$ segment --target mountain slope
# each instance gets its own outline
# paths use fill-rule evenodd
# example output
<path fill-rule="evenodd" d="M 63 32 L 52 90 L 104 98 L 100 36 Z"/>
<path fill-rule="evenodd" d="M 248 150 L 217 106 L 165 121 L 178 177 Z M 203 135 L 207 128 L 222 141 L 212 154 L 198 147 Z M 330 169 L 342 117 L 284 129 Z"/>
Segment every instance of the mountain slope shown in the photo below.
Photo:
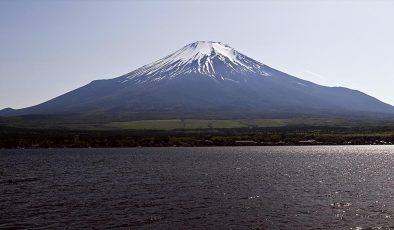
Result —
<path fill-rule="evenodd" d="M 198 117 L 210 115 L 217 116 L 256 116 L 268 114 L 320 114 L 324 113 L 341 114 L 378 113 L 394 113 L 393 107 L 361 92 L 339 87 L 324 87 L 286 74 L 256 61 L 238 52 L 232 48 L 224 44 L 216 42 L 196 42 L 186 46 L 172 54 L 166 57 L 122 76 L 107 80 L 94 81 L 87 85 L 36 106 L 18 110 L 9 109 L 1 111 L 0 115 L 9 116 L 32 114 L 63 114 L 122 116 L 151 118 L 160 117 Z"/>

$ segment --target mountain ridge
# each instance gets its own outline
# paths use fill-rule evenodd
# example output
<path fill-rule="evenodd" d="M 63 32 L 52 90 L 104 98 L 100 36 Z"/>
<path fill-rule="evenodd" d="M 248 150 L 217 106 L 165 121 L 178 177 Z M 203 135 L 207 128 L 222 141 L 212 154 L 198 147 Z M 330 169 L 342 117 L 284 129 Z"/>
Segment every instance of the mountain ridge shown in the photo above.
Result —
<path fill-rule="evenodd" d="M 43 103 L 30 107 L 16 110 L 8 109 L 0 111 L 0 116 L 13 116 L 33 114 L 67 114 L 100 115 L 104 114 L 116 116 L 124 115 L 131 116 L 152 117 L 166 115 L 172 117 L 204 116 L 204 114 L 214 114 L 228 116 L 235 114 L 242 116 L 291 113 L 298 114 L 321 114 L 329 112 L 341 114 L 380 113 L 394 114 L 394 107 L 362 92 L 341 87 L 326 87 L 292 76 L 268 66 L 244 55 L 224 43 L 199 41 L 187 45 L 175 52 L 165 57 L 119 77 L 103 80 L 96 80 L 86 85 Z"/>

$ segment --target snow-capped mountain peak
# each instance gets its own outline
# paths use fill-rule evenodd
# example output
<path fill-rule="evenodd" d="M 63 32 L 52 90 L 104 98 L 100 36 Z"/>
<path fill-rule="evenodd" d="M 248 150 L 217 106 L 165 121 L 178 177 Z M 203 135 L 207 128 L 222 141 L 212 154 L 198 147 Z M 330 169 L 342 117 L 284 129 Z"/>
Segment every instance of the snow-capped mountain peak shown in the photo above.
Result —
<path fill-rule="evenodd" d="M 231 47 L 220 42 L 216 42 L 198 41 L 199 42 L 192 43 L 186 46 L 180 50 L 175 53 L 177 58 L 178 57 L 186 62 L 191 62 L 194 60 L 200 60 L 206 56 L 207 56 L 211 57 L 215 55 L 219 55 L 228 58 L 231 62 L 236 63 L 237 59 L 237 52 Z"/>
<path fill-rule="evenodd" d="M 159 119 L 228 119 L 273 116 L 287 117 L 292 114 L 303 117 L 310 115 L 314 117 L 321 114 L 325 117 L 337 114 L 341 116 L 345 115 L 354 114 L 360 117 L 362 113 L 367 113 L 368 117 L 380 113 L 394 114 L 393 107 L 361 92 L 339 87 L 325 87 L 295 77 L 260 63 L 242 54 L 229 46 L 219 42 L 208 42 L 200 41 L 185 46 L 179 50 L 155 62 L 144 66 L 125 75 L 110 79 L 94 81 L 84 86 L 36 106 L 18 110 L 7 109 L 0 111 L 0 116 L 17 116 L 35 114 L 45 115 L 46 114 L 66 116 L 70 113 L 72 119 L 79 117 L 84 121 L 91 116 L 106 120 L 112 118 L 116 121 L 122 120 Z"/>
<path fill-rule="evenodd" d="M 224 80 L 239 81 L 237 75 L 253 77 L 260 76 L 267 76 L 271 75 L 266 70 L 266 66 L 240 53 L 231 47 L 221 42 L 202 41 L 198 41 L 187 45 L 164 58 L 140 68 L 132 72 L 121 77 L 118 82 L 124 83 L 128 82 L 141 83 L 165 80 L 172 80 L 181 77 L 188 77 L 197 74 L 203 77 L 210 77 L 215 80 Z"/>

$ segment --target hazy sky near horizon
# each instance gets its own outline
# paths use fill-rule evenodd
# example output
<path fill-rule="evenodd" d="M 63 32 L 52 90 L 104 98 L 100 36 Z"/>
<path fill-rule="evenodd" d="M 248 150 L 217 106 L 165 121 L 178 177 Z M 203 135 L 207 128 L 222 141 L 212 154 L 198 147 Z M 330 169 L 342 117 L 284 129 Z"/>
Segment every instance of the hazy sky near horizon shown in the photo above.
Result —
<path fill-rule="evenodd" d="M 117 0 L 105 1 L 15 0 L 0 0 L 0 109 L 5 107 L 22 108 L 40 103 L 84 85 L 96 79 L 105 79 L 117 77 L 163 57 L 195 41 L 203 40 L 224 42 L 240 52 L 258 61 L 297 77 L 327 86 L 342 86 L 362 91 L 394 106 L 394 1 L 349 1 L 298 0 L 294 1 L 212 1 L 152 1 L 125 1 Z"/>

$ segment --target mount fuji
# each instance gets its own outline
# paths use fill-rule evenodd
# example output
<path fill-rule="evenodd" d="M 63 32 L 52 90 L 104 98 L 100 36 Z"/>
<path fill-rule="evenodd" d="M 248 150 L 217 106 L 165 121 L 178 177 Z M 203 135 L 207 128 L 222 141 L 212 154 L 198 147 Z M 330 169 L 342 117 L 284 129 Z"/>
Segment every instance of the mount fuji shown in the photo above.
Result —
<path fill-rule="evenodd" d="M 188 45 L 177 51 L 157 61 L 142 67 L 120 77 L 104 80 L 97 80 L 77 89 L 38 105 L 18 110 L 8 108 L 0 111 L 0 116 L 13 116 L 39 114 L 44 115 L 72 115 L 138 118 L 158 118 L 219 117 L 282 116 L 295 115 L 334 114 L 354 114 L 373 113 L 394 114 L 394 107 L 358 91 L 340 87 L 327 87 L 297 78 L 263 64 L 244 55 L 227 45 L 219 42 L 200 41 Z"/>

